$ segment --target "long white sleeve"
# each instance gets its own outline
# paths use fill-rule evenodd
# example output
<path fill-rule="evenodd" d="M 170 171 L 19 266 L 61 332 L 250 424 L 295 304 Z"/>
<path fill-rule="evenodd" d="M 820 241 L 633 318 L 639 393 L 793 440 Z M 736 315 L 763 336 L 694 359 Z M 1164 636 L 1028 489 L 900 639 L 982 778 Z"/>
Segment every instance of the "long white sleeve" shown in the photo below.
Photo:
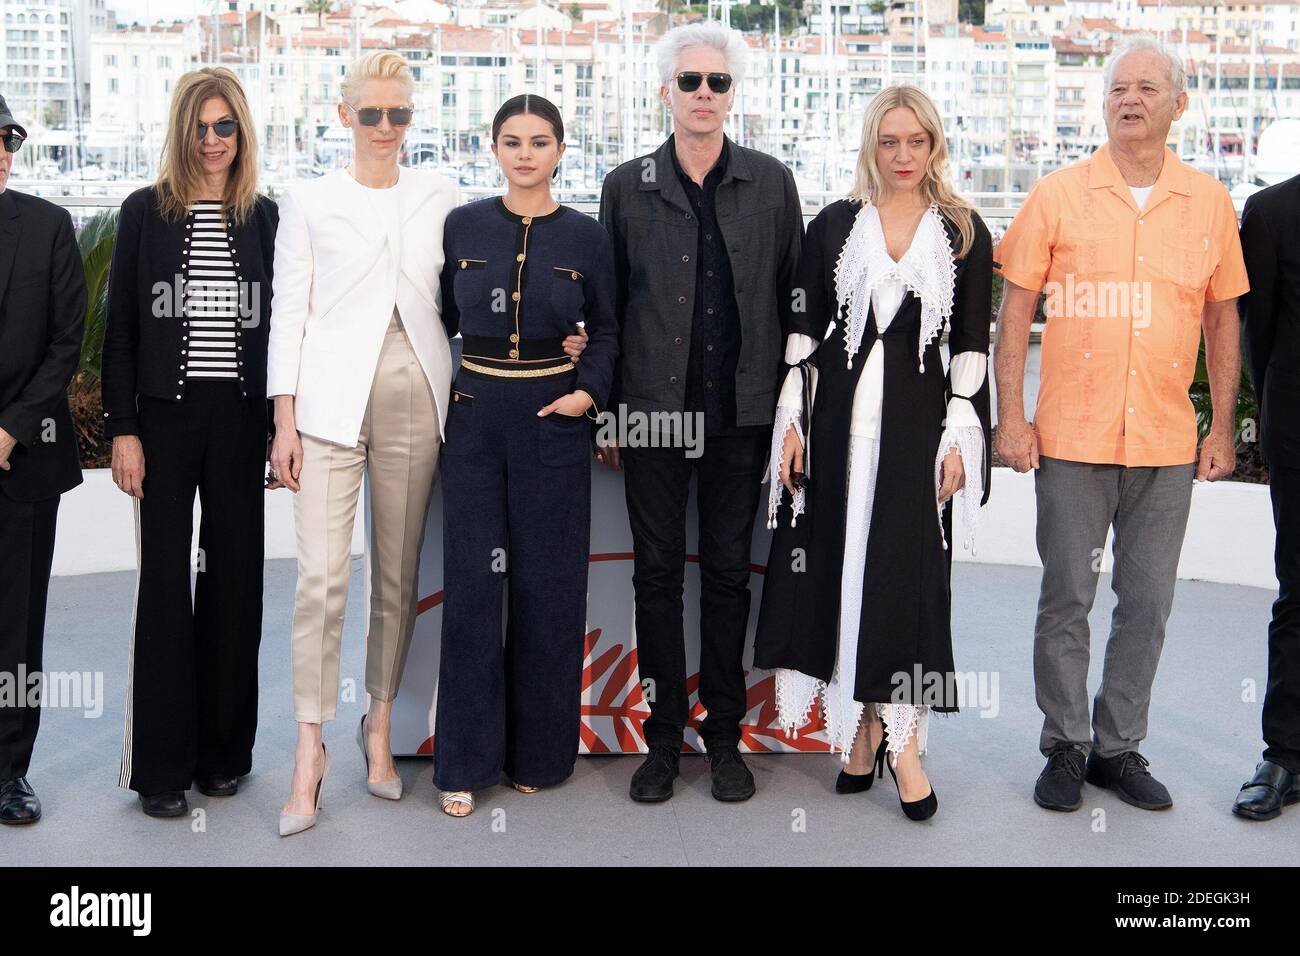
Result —
<path fill-rule="evenodd" d="M 314 267 L 309 233 L 305 214 L 294 197 L 292 190 L 288 190 L 279 200 L 279 223 L 275 240 L 273 289 L 268 347 L 267 396 L 295 395 L 298 383 L 302 345 L 309 306 Z"/>

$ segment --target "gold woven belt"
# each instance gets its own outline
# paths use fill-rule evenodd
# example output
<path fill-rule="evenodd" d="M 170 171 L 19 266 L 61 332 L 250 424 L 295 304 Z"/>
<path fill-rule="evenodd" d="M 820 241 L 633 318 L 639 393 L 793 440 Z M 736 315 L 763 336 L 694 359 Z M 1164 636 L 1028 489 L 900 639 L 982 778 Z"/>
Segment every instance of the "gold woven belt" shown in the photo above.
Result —
<path fill-rule="evenodd" d="M 562 359 L 563 363 L 549 367 L 529 368 L 504 368 L 481 364 L 462 357 L 461 367 L 472 372 L 493 377 L 510 378 L 534 378 L 552 376 L 573 371 L 576 367 L 567 357 Z"/>

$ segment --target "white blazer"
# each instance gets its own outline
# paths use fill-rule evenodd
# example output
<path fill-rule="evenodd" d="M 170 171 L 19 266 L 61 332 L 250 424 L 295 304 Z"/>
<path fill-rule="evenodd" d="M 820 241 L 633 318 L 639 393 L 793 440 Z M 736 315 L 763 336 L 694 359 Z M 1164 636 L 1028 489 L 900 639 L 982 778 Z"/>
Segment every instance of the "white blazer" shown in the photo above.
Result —
<path fill-rule="evenodd" d="M 459 187 L 446 177 L 430 171 L 399 167 L 399 183 L 387 191 L 363 187 L 343 168 L 289 188 L 279 200 L 279 223 L 275 246 L 268 363 L 267 396 L 295 395 L 295 421 L 300 432 L 349 447 L 357 443 L 380 353 L 395 306 L 431 388 L 438 411 L 440 430 L 445 425 L 452 373 L 450 348 L 441 319 L 440 274 L 443 262 L 443 227 L 448 214 L 460 201 Z"/>

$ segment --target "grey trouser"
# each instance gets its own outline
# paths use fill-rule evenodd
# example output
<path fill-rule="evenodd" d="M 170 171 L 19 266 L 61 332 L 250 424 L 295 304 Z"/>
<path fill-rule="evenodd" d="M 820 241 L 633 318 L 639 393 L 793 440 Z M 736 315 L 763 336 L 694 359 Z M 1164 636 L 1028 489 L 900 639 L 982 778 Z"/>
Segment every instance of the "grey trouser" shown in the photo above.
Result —
<path fill-rule="evenodd" d="M 1035 476 L 1038 550 L 1044 566 L 1035 630 L 1034 669 L 1037 704 L 1045 717 L 1039 745 L 1045 755 L 1056 743 L 1071 742 L 1087 752 L 1090 740 L 1099 756 L 1108 757 L 1137 748 L 1146 735 L 1151 691 L 1173 601 L 1177 568 L 1189 512 L 1195 465 L 1136 467 L 1082 463 L 1042 457 Z M 1103 549 L 1110 526 L 1114 527 L 1112 588 L 1117 598 L 1090 727 L 1087 687 L 1090 645 L 1088 615 L 1094 602 Z"/>

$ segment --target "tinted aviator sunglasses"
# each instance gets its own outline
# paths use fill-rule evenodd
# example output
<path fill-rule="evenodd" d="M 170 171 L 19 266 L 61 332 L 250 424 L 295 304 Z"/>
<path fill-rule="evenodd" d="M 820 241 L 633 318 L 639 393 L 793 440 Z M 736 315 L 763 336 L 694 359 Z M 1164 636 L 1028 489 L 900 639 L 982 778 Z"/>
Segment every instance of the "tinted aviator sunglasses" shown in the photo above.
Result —
<path fill-rule="evenodd" d="M 25 137 L 16 132 L 12 131 L 3 135 L 3 143 L 5 151 L 9 153 L 17 153 L 21 147 Z"/>
<path fill-rule="evenodd" d="M 225 139 L 229 138 L 234 135 L 238 125 L 236 120 L 232 119 L 224 119 L 212 124 L 197 122 L 197 130 L 199 139 L 202 140 L 206 139 L 210 128 L 215 131 L 218 137 Z"/>
<path fill-rule="evenodd" d="M 692 93 L 699 89 L 701 82 L 707 77 L 708 88 L 715 94 L 724 94 L 731 88 L 732 78 L 731 74 L 711 72 L 706 74 L 694 71 L 684 71 L 676 75 L 677 84 L 680 90 L 687 93 Z"/>
<path fill-rule="evenodd" d="M 413 109 L 408 107 L 397 107 L 387 108 L 365 107 L 358 109 L 344 103 L 353 112 L 362 126 L 373 127 L 378 125 L 383 115 L 387 115 L 391 125 L 395 127 L 403 127 L 410 124 L 413 116 Z"/>

